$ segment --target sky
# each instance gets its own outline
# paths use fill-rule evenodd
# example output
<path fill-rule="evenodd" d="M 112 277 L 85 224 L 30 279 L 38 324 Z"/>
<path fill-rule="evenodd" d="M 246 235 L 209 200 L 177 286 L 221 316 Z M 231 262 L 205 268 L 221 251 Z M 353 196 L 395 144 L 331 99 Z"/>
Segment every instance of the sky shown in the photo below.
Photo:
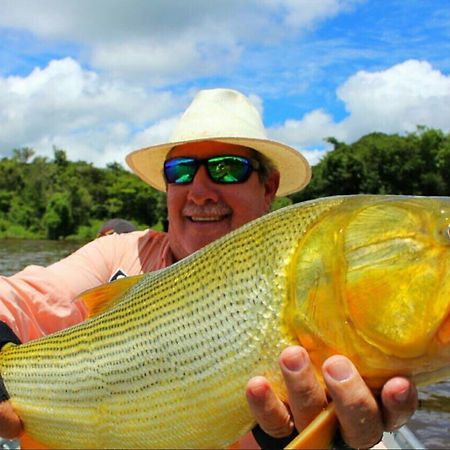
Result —
<path fill-rule="evenodd" d="M 419 124 L 450 132 L 450 9 L 448 0 L 75 0 L 0 0 L 0 157 L 10 156 L 14 148 L 31 147 L 40 155 L 52 158 L 54 148 L 65 149 L 70 160 L 86 160 L 100 167 L 112 162 L 123 163 L 126 154 L 135 149 L 169 141 L 175 124 L 198 90 L 219 87 L 238 89 L 249 97 L 262 114 L 268 137 L 292 146 L 303 153 L 313 165 L 331 148 L 324 140 L 329 136 L 350 144 L 369 132 L 412 133 Z"/>

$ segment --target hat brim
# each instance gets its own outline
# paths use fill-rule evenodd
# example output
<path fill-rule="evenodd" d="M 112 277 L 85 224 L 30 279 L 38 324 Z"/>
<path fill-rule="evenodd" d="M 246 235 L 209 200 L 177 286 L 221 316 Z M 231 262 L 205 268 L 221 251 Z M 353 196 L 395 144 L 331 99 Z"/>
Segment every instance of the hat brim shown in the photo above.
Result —
<path fill-rule="evenodd" d="M 163 173 L 163 165 L 171 149 L 177 145 L 208 140 L 238 145 L 252 148 L 269 158 L 276 166 L 280 174 L 280 183 L 276 196 L 284 196 L 301 190 L 309 183 L 311 176 L 311 170 L 309 164 L 302 154 L 293 148 L 278 142 L 269 140 L 237 137 L 216 137 L 210 138 L 175 142 L 152 146 L 136 150 L 127 155 L 126 161 L 130 168 L 144 181 L 153 187 L 160 191 L 166 192 L 166 185 Z"/>

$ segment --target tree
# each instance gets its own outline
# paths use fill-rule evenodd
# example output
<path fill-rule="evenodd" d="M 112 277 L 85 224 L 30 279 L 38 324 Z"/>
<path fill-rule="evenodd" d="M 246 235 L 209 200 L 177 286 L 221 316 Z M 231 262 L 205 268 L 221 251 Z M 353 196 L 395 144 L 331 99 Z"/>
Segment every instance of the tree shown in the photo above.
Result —
<path fill-rule="evenodd" d="M 99 223 L 118 216 L 134 222 L 139 227 L 152 226 L 166 223 L 165 194 L 155 190 L 117 163 L 111 163 L 105 168 L 98 168 L 87 162 L 69 160 L 65 150 L 54 148 L 54 160 L 35 155 L 34 149 L 26 148 L 14 149 L 12 158 L 0 158 L 0 229 L 12 229 L 15 225 L 37 237 L 62 238 L 75 233 L 80 229 L 97 229 Z M 404 135 L 379 133 L 369 133 L 350 145 L 331 137 L 326 139 L 334 147 L 312 169 L 312 180 L 304 190 L 287 198 L 277 200 L 274 208 L 286 204 L 326 196 L 364 193 L 383 194 L 450 195 L 450 134 L 421 126 L 415 132 Z"/>
<path fill-rule="evenodd" d="M 68 161 L 66 151 L 62 149 L 58 149 L 58 148 L 54 146 L 53 149 L 54 157 L 54 161 L 57 166 L 60 167 L 64 168 L 68 165 Z"/>
<path fill-rule="evenodd" d="M 71 206 L 68 192 L 62 193 L 55 193 L 50 197 L 45 214 L 44 215 L 43 220 L 46 230 L 47 238 L 52 239 L 56 239 L 63 238 L 74 232 L 74 225 Z"/>
<path fill-rule="evenodd" d="M 13 159 L 21 163 L 26 163 L 33 157 L 35 153 L 34 149 L 27 147 L 17 149 L 13 149 L 12 154 L 13 152 Z"/>
<path fill-rule="evenodd" d="M 355 194 L 360 193 L 420 195 L 450 195 L 450 135 L 438 130 L 418 127 L 416 132 L 401 136 L 397 134 L 371 133 L 348 145 L 330 137 L 326 140 L 333 144 L 334 149 L 325 155 L 319 163 L 312 168 L 313 174 L 312 181 L 302 192 L 292 195 L 292 200 L 296 202 L 322 196 Z"/>

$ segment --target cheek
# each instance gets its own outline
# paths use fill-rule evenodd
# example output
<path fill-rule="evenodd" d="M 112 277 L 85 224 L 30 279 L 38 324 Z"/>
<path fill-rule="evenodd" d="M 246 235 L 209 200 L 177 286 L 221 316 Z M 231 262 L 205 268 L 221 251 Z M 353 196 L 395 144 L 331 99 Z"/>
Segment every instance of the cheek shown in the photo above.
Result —
<path fill-rule="evenodd" d="M 236 226 L 242 225 L 250 221 L 260 217 L 265 214 L 267 209 L 263 194 L 258 192 L 259 195 L 250 195 L 250 193 L 244 194 L 238 196 L 234 199 L 233 204 L 234 217 Z"/>
<path fill-rule="evenodd" d="M 174 219 L 179 216 L 180 212 L 183 208 L 185 195 L 183 194 L 182 189 L 174 189 L 169 186 L 167 192 L 167 207 L 169 219 Z"/>
<path fill-rule="evenodd" d="M 265 209 L 260 205 L 255 205 L 255 203 L 250 203 L 246 204 L 242 204 L 240 209 L 235 212 L 237 213 L 235 216 L 238 222 L 239 221 L 238 225 L 241 225 L 260 217 L 265 213 Z"/>

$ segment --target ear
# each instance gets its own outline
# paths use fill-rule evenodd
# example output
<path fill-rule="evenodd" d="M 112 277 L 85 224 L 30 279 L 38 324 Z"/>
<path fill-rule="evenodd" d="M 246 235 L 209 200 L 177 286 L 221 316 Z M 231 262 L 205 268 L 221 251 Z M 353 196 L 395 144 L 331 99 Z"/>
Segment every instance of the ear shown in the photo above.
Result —
<path fill-rule="evenodd" d="M 280 173 L 276 170 L 274 170 L 268 175 L 264 185 L 265 189 L 265 208 L 267 212 L 271 205 L 271 204 L 275 197 L 277 190 L 279 186 L 280 177 Z"/>

